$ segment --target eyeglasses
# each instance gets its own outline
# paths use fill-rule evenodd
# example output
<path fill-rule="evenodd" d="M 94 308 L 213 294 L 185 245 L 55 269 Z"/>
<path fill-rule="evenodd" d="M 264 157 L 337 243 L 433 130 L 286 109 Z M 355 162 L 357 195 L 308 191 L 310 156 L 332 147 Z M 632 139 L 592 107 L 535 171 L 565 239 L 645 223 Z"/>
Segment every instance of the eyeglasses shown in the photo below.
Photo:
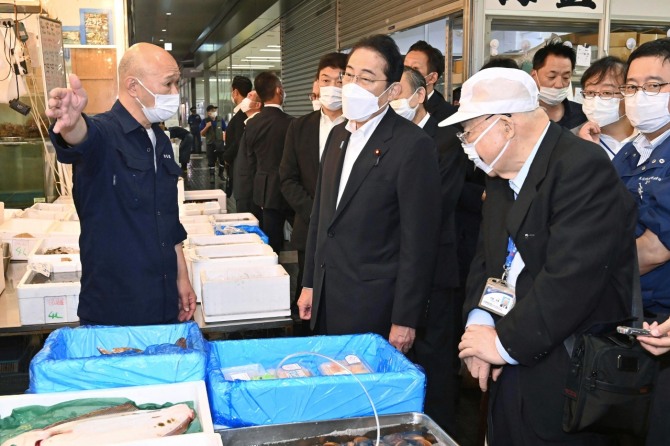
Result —
<path fill-rule="evenodd" d="M 494 114 L 490 114 L 492 115 L 488 115 L 485 119 L 481 121 L 472 128 L 470 130 L 463 132 L 459 132 L 455 135 L 460 141 L 463 144 L 468 144 L 467 137 L 467 135 L 471 134 L 474 130 L 482 124 L 489 120 L 492 117 L 496 115 Z M 499 115 L 501 115 L 509 117 L 511 117 L 511 114 L 505 113 L 503 113 Z"/>
<path fill-rule="evenodd" d="M 617 91 L 606 91 L 598 92 L 587 90 L 583 90 L 579 93 L 585 98 L 588 99 L 592 99 L 597 96 L 604 100 L 608 100 L 612 98 L 621 94 L 621 92 Z"/>
<path fill-rule="evenodd" d="M 628 97 L 634 96 L 639 90 L 643 90 L 646 95 L 651 96 L 657 95 L 664 86 L 670 84 L 670 82 L 647 82 L 641 86 L 629 84 L 625 84 L 618 87 L 622 95 Z"/>
<path fill-rule="evenodd" d="M 360 83 L 360 85 L 370 87 L 376 82 L 387 82 L 387 79 L 372 79 L 362 76 L 346 72 L 342 72 L 344 73 L 340 73 L 340 79 L 343 84 L 356 83 Z"/>
<path fill-rule="evenodd" d="M 314 93 L 310 93 L 308 96 L 308 97 L 310 101 L 314 101 L 318 99 L 319 99 L 319 97 L 318 95 Z"/>

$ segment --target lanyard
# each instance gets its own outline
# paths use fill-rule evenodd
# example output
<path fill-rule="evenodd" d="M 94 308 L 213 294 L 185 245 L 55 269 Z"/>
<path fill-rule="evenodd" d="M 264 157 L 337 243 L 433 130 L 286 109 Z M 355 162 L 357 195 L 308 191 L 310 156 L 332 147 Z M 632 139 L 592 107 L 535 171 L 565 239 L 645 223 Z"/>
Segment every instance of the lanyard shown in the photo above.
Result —
<path fill-rule="evenodd" d="M 616 155 L 610 147 L 604 142 L 602 138 L 599 139 L 601 145 L 614 156 L 616 156 Z"/>
<path fill-rule="evenodd" d="M 507 251 L 507 255 L 504 266 L 504 271 L 502 277 L 502 282 L 506 282 L 507 277 L 512 264 L 514 258 L 517 252 L 517 249 L 511 237 L 509 237 Z"/>

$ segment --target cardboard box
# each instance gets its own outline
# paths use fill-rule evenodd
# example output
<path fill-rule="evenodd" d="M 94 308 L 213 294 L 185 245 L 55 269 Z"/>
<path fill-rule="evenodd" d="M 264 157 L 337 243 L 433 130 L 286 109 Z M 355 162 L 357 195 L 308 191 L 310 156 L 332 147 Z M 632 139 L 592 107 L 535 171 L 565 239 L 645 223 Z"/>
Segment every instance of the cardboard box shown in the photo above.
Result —
<path fill-rule="evenodd" d="M 456 59 L 458 60 L 454 60 L 452 66 L 452 72 L 458 74 L 462 74 L 463 72 L 463 60 L 461 59 Z"/>
<path fill-rule="evenodd" d="M 81 275 L 81 268 L 80 263 L 73 263 L 65 265 L 59 265 L 49 279 L 35 271 L 28 269 L 17 286 L 16 290 L 18 299 L 21 325 L 36 325 L 56 323 L 78 322 L 77 310 L 81 285 L 79 279 Z M 47 281 L 41 284 L 42 280 Z M 51 265 L 50 270 L 54 269 Z"/>
<path fill-rule="evenodd" d="M 560 37 L 563 42 L 570 41 L 576 49 L 576 45 L 587 45 L 591 46 L 598 45 L 598 34 L 596 33 L 587 34 L 583 33 L 572 33 L 568 34 L 562 35 Z"/>
<path fill-rule="evenodd" d="M 639 46 L 645 43 L 656 40 L 666 38 L 668 34 L 654 33 L 639 33 L 638 35 L 637 42 L 637 46 Z"/>
<path fill-rule="evenodd" d="M 176 324 L 141 326 L 87 326 L 74 328 L 64 327 L 51 333 L 42 348 L 33 359 L 30 366 L 30 393 L 43 393 L 176 383 L 202 380 L 206 377 L 207 345 L 198 326 L 195 322 Z M 103 355 L 98 349 L 110 350 L 124 347 L 139 349 L 144 353 L 134 353 Z M 187 350 L 175 344 L 180 337 L 186 340 Z"/>
<path fill-rule="evenodd" d="M 373 415 L 371 399 L 379 415 L 422 411 L 425 387 L 425 375 L 401 353 L 380 336 L 375 334 L 340 336 L 321 336 L 210 342 L 207 385 L 214 424 L 232 427 L 313 421 Z M 221 369 L 261 363 L 266 370 L 277 369 L 283 364 L 297 363 L 313 372 L 311 377 L 242 381 L 226 381 Z M 352 375 L 320 376 L 318 366 L 329 358 L 340 359 L 350 354 L 355 354 L 370 366 L 372 373 Z"/>
<path fill-rule="evenodd" d="M 205 322 L 257 319 L 275 317 L 290 316 L 290 278 L 283 266 L 278 265 L 256 265 L 233 267 L 218 271 L 209 271 L 201 272 L 202 296 L 202 309 Z"/>
<path fill-rule="evenodd" d="M 180 383 L 141 386 L 52 393 L 0 396 L 0 417 L 4 418 L 10 415 L 13 409 L 33 405 L 49 406 L 68 401 L 89 398 L 126 398 L 138 404 L 160 404 L 184 402 L 192 401 L 203 432 L 139 442 L 118 443 L 125 446 L 140 445 L 164 446 L 186 444 L 190 446 L 217 446 L 221 444 L 219 434 L 215 434 L 209 407 L 209 403 L 204 380 Z"/>
<path fill-rule="evenodd" d="M 45 237 L 50 231 L 55 223 L 53 220 L 11 218 L 0 225 L 0 240 L 10 244 L 10 247 L 12 260 L 27 260 L 29 254 L 39 239 Z M 18 235 L 28 235 L 28 237 L 15 237 Z"/>
<path fill-rule="evenodd" d="M 621 59 L 625 62 L 627 61 L 632 51 L 625 47 L 610 47 L 609 50 L 608 55 L 620 58 Z"/>
<path fill-rule="evenodd" d="M 637 32 L 632 31 L 628 32 L 611 32 L 609 36 L 609 44 L 610 48 L 615 47 L 626 47 L 626 43 L 629 38 L 634 38 L 637 42 L 637 36 L 638 38 Z"/>

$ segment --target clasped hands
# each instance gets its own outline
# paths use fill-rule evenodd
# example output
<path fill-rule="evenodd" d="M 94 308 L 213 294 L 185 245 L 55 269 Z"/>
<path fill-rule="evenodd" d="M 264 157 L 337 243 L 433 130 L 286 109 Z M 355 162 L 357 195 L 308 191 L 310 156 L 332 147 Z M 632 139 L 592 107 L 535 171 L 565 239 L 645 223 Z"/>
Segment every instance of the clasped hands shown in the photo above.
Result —
<path fill-rule="evenodd" d="M 473 378 L 477 379 L 481 390 L 486 392 L 488 385 L 488 379 L 490 375 L 495 382 L 503 371 L 502 366 L 506 364 L 505 360 L 501 357 L 497 350 L 495 341 L 497 336 L 496 330 L 494 326 L 472 324 L 467 327 L 458 346 L 460 352 L 458 357 L 463 359 L 467 367 Z"/>

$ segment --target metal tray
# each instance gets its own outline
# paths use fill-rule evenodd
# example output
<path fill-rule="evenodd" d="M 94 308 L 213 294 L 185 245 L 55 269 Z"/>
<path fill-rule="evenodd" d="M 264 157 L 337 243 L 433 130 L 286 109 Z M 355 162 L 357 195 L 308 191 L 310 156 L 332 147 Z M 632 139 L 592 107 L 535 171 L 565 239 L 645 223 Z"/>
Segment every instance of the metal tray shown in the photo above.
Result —
<path fill-rule="evenodd" d="M 282 424 L 217 430 L 225 446 L 250 446 L 265 445 L 298 446 L 311 446 L 322 445 L 328 441 L 342 442 L 341 436 L 351 438 L 358 436 L 366 436 L 374 441 L 376 437 L 376 424 L 374 416 L 309 422 Z M 431 418 L 424 414 L 413 412 L 401 414 L 379 416 L 381 431 L 382 436 L 393 433 L 401 432 L 420 431 L 426 432 L 433 435 L 437 441 L 436 445 L 447 446 L 459 446 L 456 442 L 439 427 Z"/>

